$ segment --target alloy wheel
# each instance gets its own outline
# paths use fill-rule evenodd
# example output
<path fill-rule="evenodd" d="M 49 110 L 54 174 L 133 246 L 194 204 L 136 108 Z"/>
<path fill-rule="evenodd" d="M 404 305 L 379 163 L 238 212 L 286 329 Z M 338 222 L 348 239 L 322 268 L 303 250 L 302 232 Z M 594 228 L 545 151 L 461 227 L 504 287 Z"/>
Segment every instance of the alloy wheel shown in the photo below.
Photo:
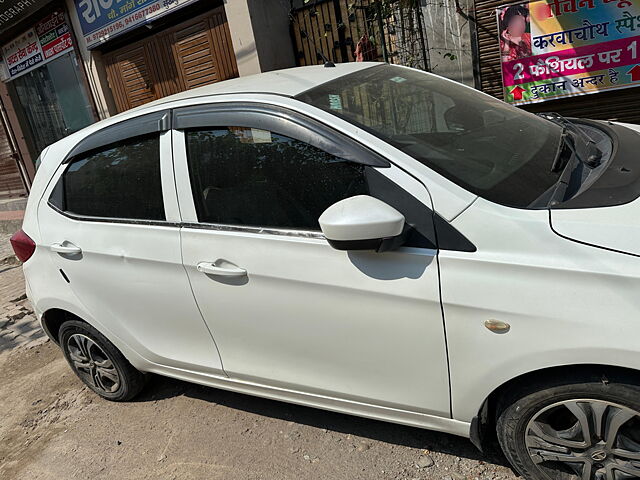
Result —
<path fill-rule="evenodd" d="M 528 423 L 525 438 L 525 444 L 530 457 L 545 476 L 553 480 L 623 480 L 640 479 L 640 413 L 627 407 L 606 401 L 591 399 L 578 399 L 555 403 L 538 412 Z"/>
<path fill-rule="evenodd" d="M 97 390 L 104 393 L 112 393 L 117 391 L 120 386 L 120 376 L 111 359 L 107 356 L 102 348 L 86 335 L 80 334 L 72 334 L 67 341 L 67 345 L 70 359 L 76 371 L 83 381 Z"/>

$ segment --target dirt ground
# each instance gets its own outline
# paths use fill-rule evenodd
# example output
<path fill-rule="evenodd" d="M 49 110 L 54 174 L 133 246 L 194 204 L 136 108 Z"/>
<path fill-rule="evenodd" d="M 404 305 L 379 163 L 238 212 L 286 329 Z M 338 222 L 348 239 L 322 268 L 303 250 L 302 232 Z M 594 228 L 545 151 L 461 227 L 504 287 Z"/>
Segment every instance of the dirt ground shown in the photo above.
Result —
<path fill-rule="evenodd" d="M 119 404 L 102 400 L 82 385 L 71 372 L 57 346 L 49 342 L 37 347 L 21 347 L 0 354 L 0 479 L 229 479 L 382 479 L 513 480 L 515 476 L 499 456 L 482 456 L 467 440 L 449 435 L 338 414 L 232 393 L 151 375 L 146 389 L 137 401 Z"/>
<path fill-rule="evenodd" d="M 132 479 L 317 480 L 345 479 L 514 480 L 515 476 L 499 454 L 481 455 L 468 440 L 449 435 L 308 408 L 195 385 L 151 375 L 147 387 L 135 402 L 113 403 L 102 399 L 86 388 L 73 374 L 56 345 L 49 341 L 45 343 L 37 322 L 24 299 L 24 283 L 21 268 L 10 259 L 0 259 L 0 429 L 0 480 Z M 0 248 L 7 240 L 0 233 Z"/>

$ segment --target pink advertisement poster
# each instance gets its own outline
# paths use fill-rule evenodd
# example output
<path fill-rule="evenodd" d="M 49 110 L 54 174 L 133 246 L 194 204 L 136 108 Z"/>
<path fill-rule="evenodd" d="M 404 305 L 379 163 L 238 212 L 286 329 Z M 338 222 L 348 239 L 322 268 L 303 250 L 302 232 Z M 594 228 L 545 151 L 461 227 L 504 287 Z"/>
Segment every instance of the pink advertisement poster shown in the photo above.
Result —
<path fill-rule="evenodd" d="M 640 85 L 640 0 L 542 0 L 531 2 L 511 4 L 497 9 L 497 16 L 504 94 L 505 101 L 515 104 L 533 103 L 557 98 L 594 93 L 605 90 L 627 88 Z"/>

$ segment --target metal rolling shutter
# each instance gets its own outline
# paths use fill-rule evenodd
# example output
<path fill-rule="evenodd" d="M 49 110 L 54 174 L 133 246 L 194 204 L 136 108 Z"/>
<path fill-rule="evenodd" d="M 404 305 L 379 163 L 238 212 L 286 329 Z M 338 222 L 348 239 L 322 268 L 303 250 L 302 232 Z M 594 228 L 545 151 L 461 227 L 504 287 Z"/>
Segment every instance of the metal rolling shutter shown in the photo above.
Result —
<path fill-rule="evenodd" d="M 2 118 L 0 118 L 0 199 L 22 196 L 27 194 L 16 159 L 17 154 L 12 147 L 12 145 Z"/>

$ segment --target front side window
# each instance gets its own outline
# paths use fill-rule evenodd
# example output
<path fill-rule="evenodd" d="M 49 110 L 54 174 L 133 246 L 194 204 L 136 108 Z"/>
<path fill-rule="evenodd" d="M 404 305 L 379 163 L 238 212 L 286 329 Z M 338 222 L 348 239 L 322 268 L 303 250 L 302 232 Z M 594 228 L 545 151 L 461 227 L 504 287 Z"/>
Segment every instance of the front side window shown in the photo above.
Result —
<path fill-rule="evenodd" d="M 435 248 L 433 212 L 418 200 L 373 167 L 340 158 L 304 142 L 269 131 L 243 127 L 220 127 L 186 130 L 187 159 L 195 206 L 199 222 L 225 225 L 319 231 L 318 217 L 330 206 L 343 199 L 358 195 L 370 195 L 387 203 L 403 213 L 410 228 L 405 245 L 420 248 Z"/>
<path fill-rule="evenodd" d="M 559 173 L 550 170 L 561 139 L 561 128 L 555 124 L 456 83 L 422 72 L 390 65 L 380 65 L 356 72 L 318 86 L 299 95 L 298 99 L 338 116 L 374 134 L 464 188 L 491 201 L 517 207 L 526 207 L 533 203 L 558 181 Z"/>
<path fill-rule="evenodd" d="M 319 230 L 318 218 L 327 207 L 342 199 L 361 194 L 369 194 L 363 165 L 339 158 L 303 142 L 270 131 L 241 127 L 221 127 L 186 131 L 187 158 L 196 210 L 199 222 L 231 225 L 288 229 Z"/>
<path fill-rule="evenodd" d="M 141 220 L 165 220 L 160 171 L 159 134 L 152 134 L 116 143 L 88 153 L 76 158 L 69 164 L 55 188 L 50 199 L 51 203 L 60 210 L 76 215 L 94 217 Z"/>

